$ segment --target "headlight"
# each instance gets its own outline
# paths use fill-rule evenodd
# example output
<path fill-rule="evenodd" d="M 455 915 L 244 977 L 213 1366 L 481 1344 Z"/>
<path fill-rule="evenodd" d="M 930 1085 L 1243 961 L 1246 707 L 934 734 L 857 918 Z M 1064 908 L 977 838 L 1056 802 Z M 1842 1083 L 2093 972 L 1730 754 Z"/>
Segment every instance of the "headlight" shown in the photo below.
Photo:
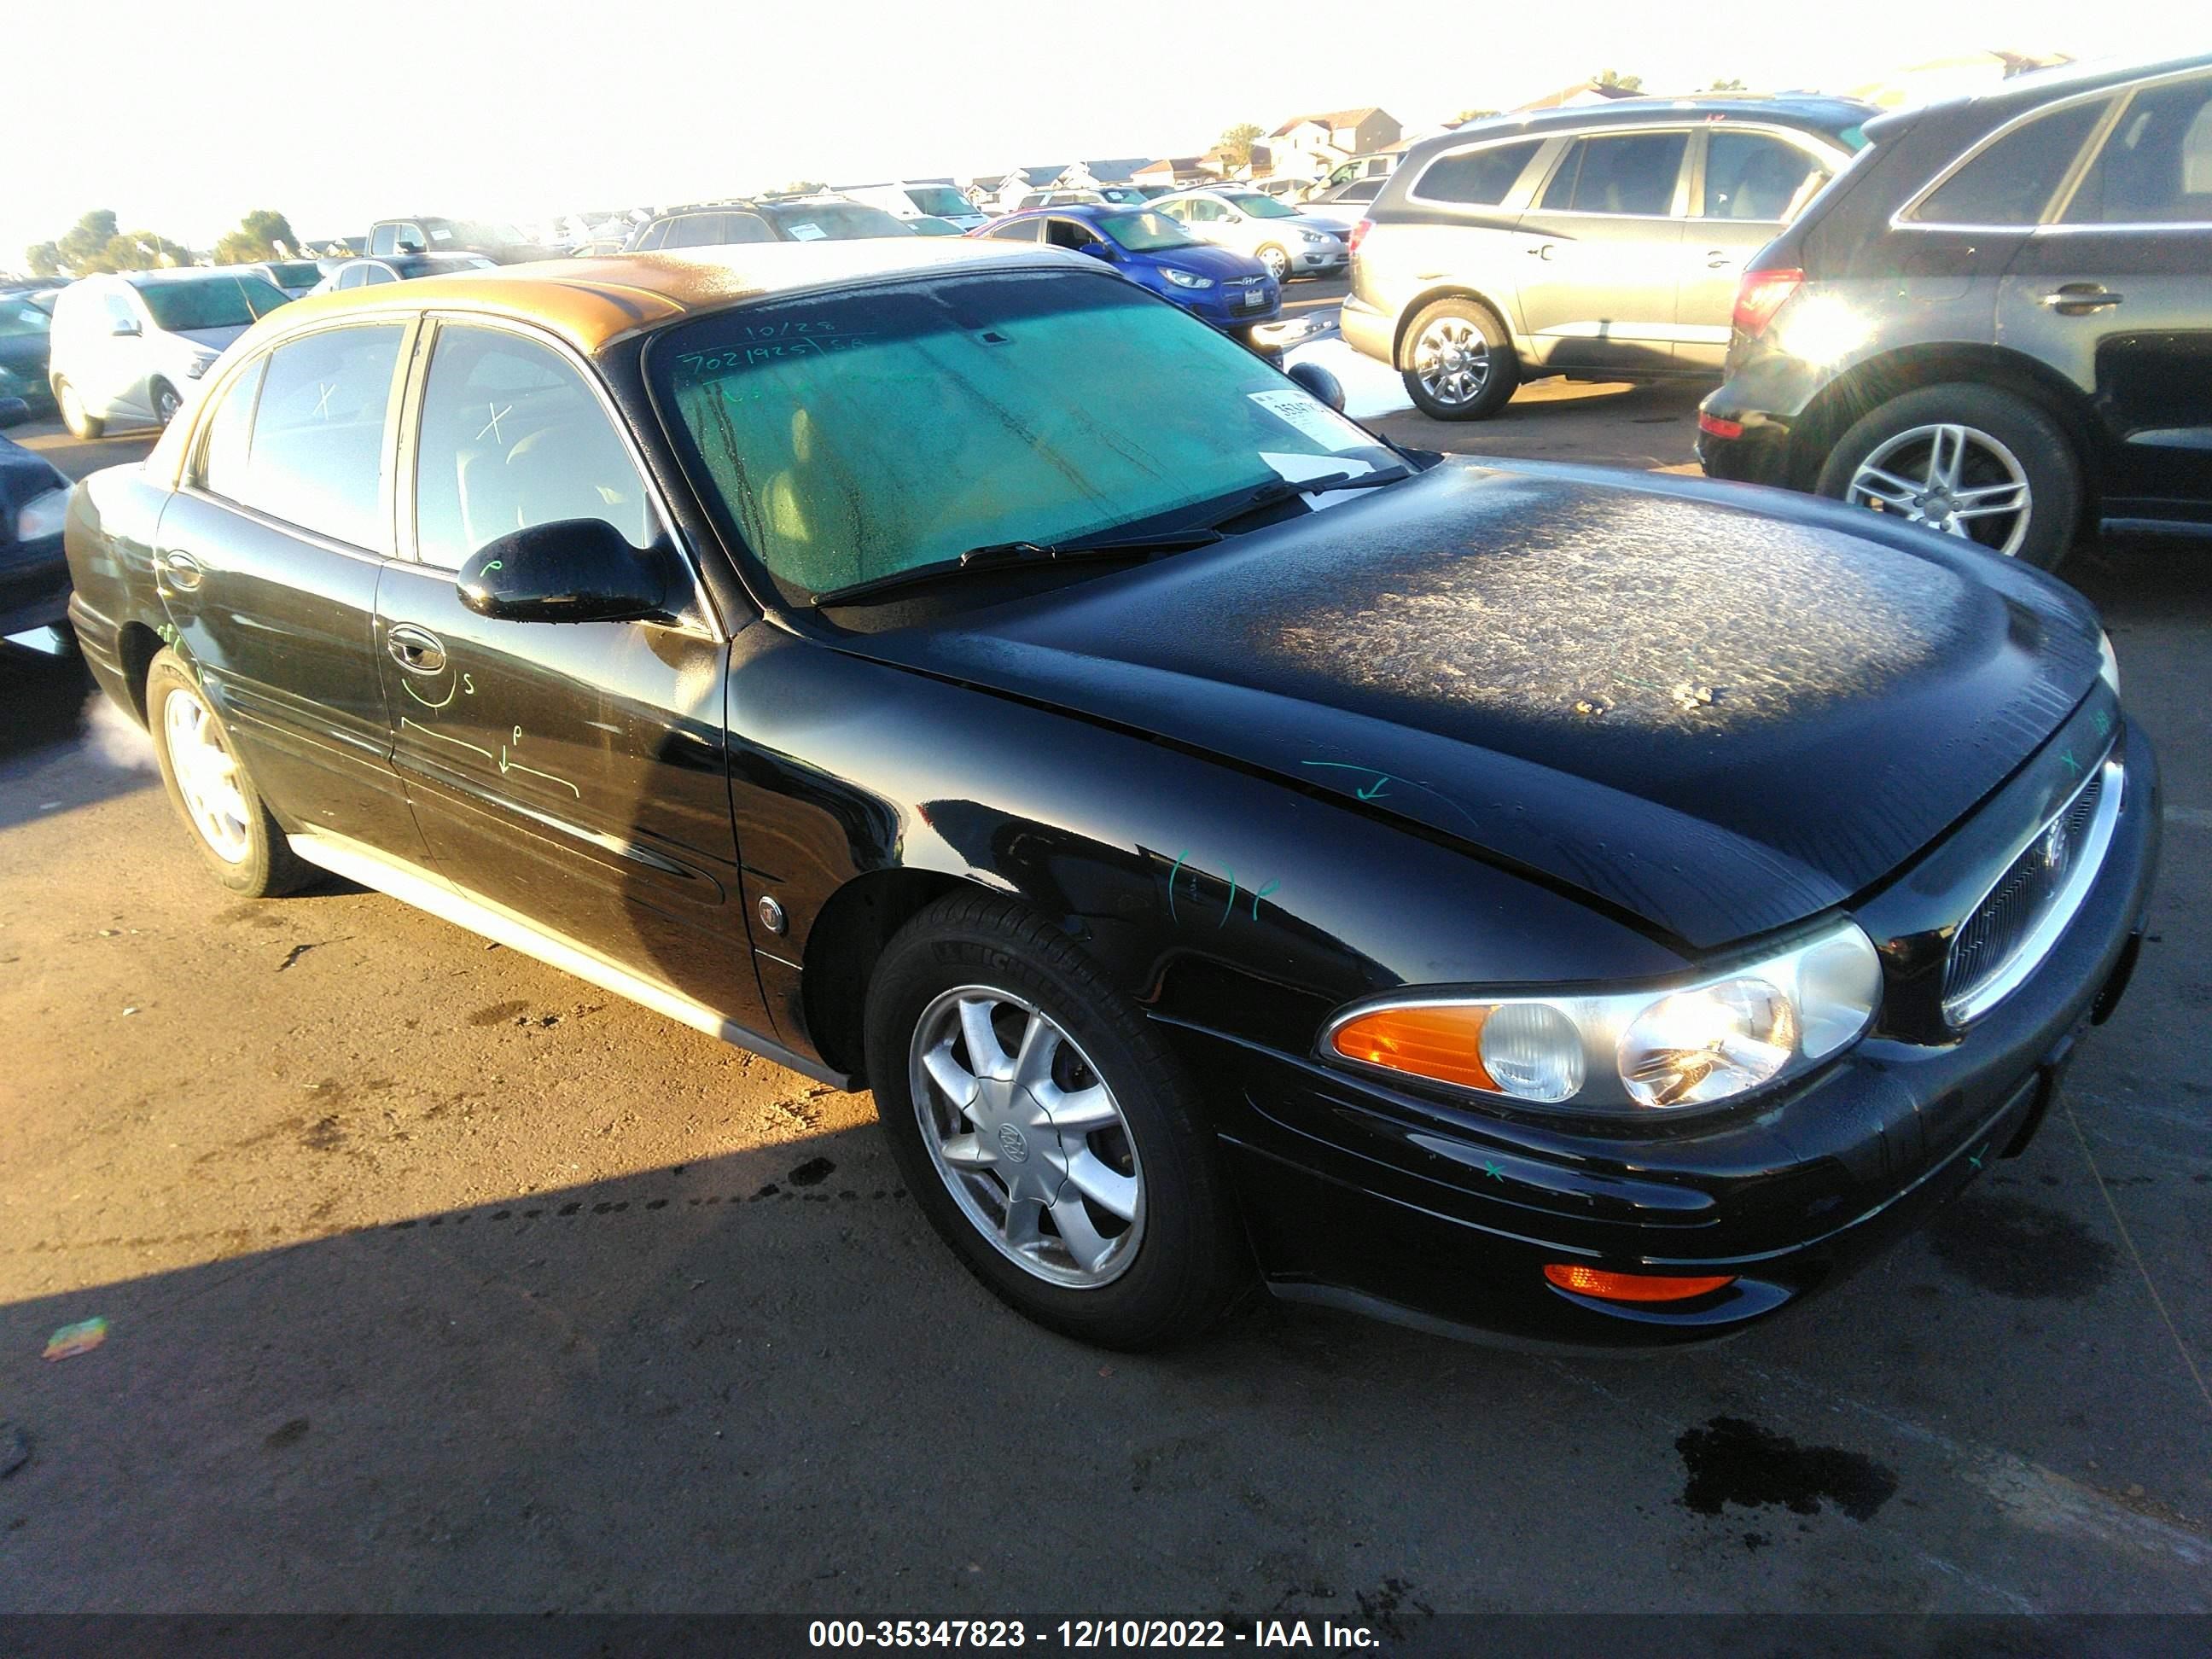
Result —
<path fill-rule="evenodd" d="M 1324 244 L 1334 239 L 1326 234 L 1302 229 L 1300 233 L 1303 239 L 1309 243 Z"/>
<path fill-rule="evenodd" d="M 1840 1050 L 1863 1033 L 1879 1004 L 1881 975 L 1876 950 L 1856 924 L 1846 921 L 1786 951 L 1676 986 L 1608 994 L 1489 997 L 1479 994 L 1401 997 L 1356 1006 L 1338 1014 L 1323 1031 L 1323 1054 L 1514 1100 L 1589 1111 L 1631 1114 L 1719 1103 L 1793 1076 Z"/>
<path fill-rule="evenodd" d="M 2120 678 L 2116 653 L 2108 634 L 2100 632 L 2100 678 L 2117 699 L 2120 692 Z"/>
<path fill-rule="evenodd" d="M 67 488 L 57 488 L 34 496 L 18 511 L 15 525 L 15 535 L 18 541 L 27 542 L 56 534 L 64 528 L 69 493 Z"/>
<path fill-rule="evenodd" d="M 1189 289 L 1205 289 L 1214 286 L 1212 279 L 1176 269 L 1163 267 L 1162 273 L 1171 284 Z"/>

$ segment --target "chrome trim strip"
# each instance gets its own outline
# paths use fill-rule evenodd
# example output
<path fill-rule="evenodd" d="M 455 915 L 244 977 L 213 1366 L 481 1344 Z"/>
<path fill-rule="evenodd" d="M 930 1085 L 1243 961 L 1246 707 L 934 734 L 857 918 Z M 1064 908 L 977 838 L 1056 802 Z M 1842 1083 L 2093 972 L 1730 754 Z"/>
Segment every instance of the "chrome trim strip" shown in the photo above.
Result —
<path fill-rule="evenodd" d="M 2003 963 L 1962 998 L 1945 1000 L 1943 1013 L 1954 1028 L 1962 1028 L 1989 1012 L 2021 987 L 2046 957 L 2081 908 L 2108 853 L 2124 801 L 2126 770 L 2118 752 L 2109 752 L 2097 772 L 2085 781 L 2013 855 L 1980 896 L 1962 914 L 1960 926 L 1977 914 L 2031 847 L 2071 811 L 2083 792 L 2098 781 L 2102 787 L 2095 811 L 2059 894 Z"/>

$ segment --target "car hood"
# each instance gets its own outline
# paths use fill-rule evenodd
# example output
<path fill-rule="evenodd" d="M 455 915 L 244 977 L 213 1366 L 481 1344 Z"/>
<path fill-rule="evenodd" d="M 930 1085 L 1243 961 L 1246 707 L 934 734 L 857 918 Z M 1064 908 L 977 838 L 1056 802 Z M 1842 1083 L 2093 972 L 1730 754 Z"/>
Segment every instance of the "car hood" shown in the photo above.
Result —
<path fill-rule="evenodd" d="M 1263 275 L 1264 269 L 1256 258 L 1229 248 L 1201 244 L 1139 254 L 1136 257 L 1156 267 L 1177 269 L 1223 282 Z"/>
<path fill-rule="evenodd" d="M 1880 881 L 1968 813 L 2047 738 L 2096 681 L 2100 628 L 2085 603 L 2040 574 L 1961 544 L 1813 499 L 1676 477 L 1628 479 L 1595 470 L 1446 462 L 1409 481 L 1220 544 L 940 621 L 843 641 L 842 648 L 1164 738 L 1542 874 L 1704 949 L 1770 931 L 1830 908 Z"/>
<path fill-rule="evenodd" d="M 13 539 L 13 512 L 32 499 L 56 488 L 68 488 L 69 479 L 43 457 L 0 434 L 0 508 L 8 509 L 9 522 L 0 529 L 7 538 Z"/>
<path fill-rule="evenodd" d="M 193 345 L 220 353 L 247 331 L 248 325 L 163 331 L 169 337 L 189 343 Z"/>

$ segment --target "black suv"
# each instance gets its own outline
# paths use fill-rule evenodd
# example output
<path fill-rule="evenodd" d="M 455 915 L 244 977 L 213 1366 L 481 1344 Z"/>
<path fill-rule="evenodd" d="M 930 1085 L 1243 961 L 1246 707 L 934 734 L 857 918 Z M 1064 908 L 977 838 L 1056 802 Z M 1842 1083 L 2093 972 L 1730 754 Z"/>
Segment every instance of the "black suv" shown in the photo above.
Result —
<path fill-rule="evenodd" d="M 1817 491 L 1918 521 L 2051 568 L 2085 527 L 2212 533 L 2212 55 L 2149 64 L 2099 65 L 2026 76 L 1989 94 L 1887 115 L 1867 124 L 1869 149 L 1747 267 L 1735 304 L 1726 383 L 1701 406 L 1698 454 L 1711 475 Z"/>

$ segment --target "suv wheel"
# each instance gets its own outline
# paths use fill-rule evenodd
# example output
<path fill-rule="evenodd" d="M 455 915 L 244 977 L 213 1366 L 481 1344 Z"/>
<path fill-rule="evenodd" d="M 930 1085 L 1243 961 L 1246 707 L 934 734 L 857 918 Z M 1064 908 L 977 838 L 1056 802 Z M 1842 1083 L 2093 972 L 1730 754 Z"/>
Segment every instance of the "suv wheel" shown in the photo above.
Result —
<path fill-rule="evenodd" d="M 867 1066 L 882 1126 L 917 1203 L 969 1271 L 1000 1298 L 1036 1322 L 1081 1340 L 1117 1348 L 1158 1347 L 1212 1325 L 1248 1276 L 1227 1191 L 1189 1081 L 1141 1016 L 1056 928 L 1007 900 L 967 893 L 950 896 L 922 912 L 889 945 L 867 988 Z"/>
<path fill-rule="evenodd" d="M 1424 308 L 1407 330 L 1401 354 L 1402 380 L 1409 397 L 1425 414 L 1439 420 L 1474 420 L 1492 416 L 1510 398 L 1519 382 L 1517 359 L 1503 326 L 1487 307 L 1469 300 L 1445 299 Z"/>
<path fill-rule="evenodd" d="M 1820 494 L 1909 520 L 2046 569 L 2057 568 L 2072 541 L 2081 503 L 2080 471 L 2070 443 L 2051 418 L 2031 404 L 2000 389 L 1961 383 L 1922 388 L 1881 404 L 1847 429 L 1829 454 L 1816 486 Z"/>

